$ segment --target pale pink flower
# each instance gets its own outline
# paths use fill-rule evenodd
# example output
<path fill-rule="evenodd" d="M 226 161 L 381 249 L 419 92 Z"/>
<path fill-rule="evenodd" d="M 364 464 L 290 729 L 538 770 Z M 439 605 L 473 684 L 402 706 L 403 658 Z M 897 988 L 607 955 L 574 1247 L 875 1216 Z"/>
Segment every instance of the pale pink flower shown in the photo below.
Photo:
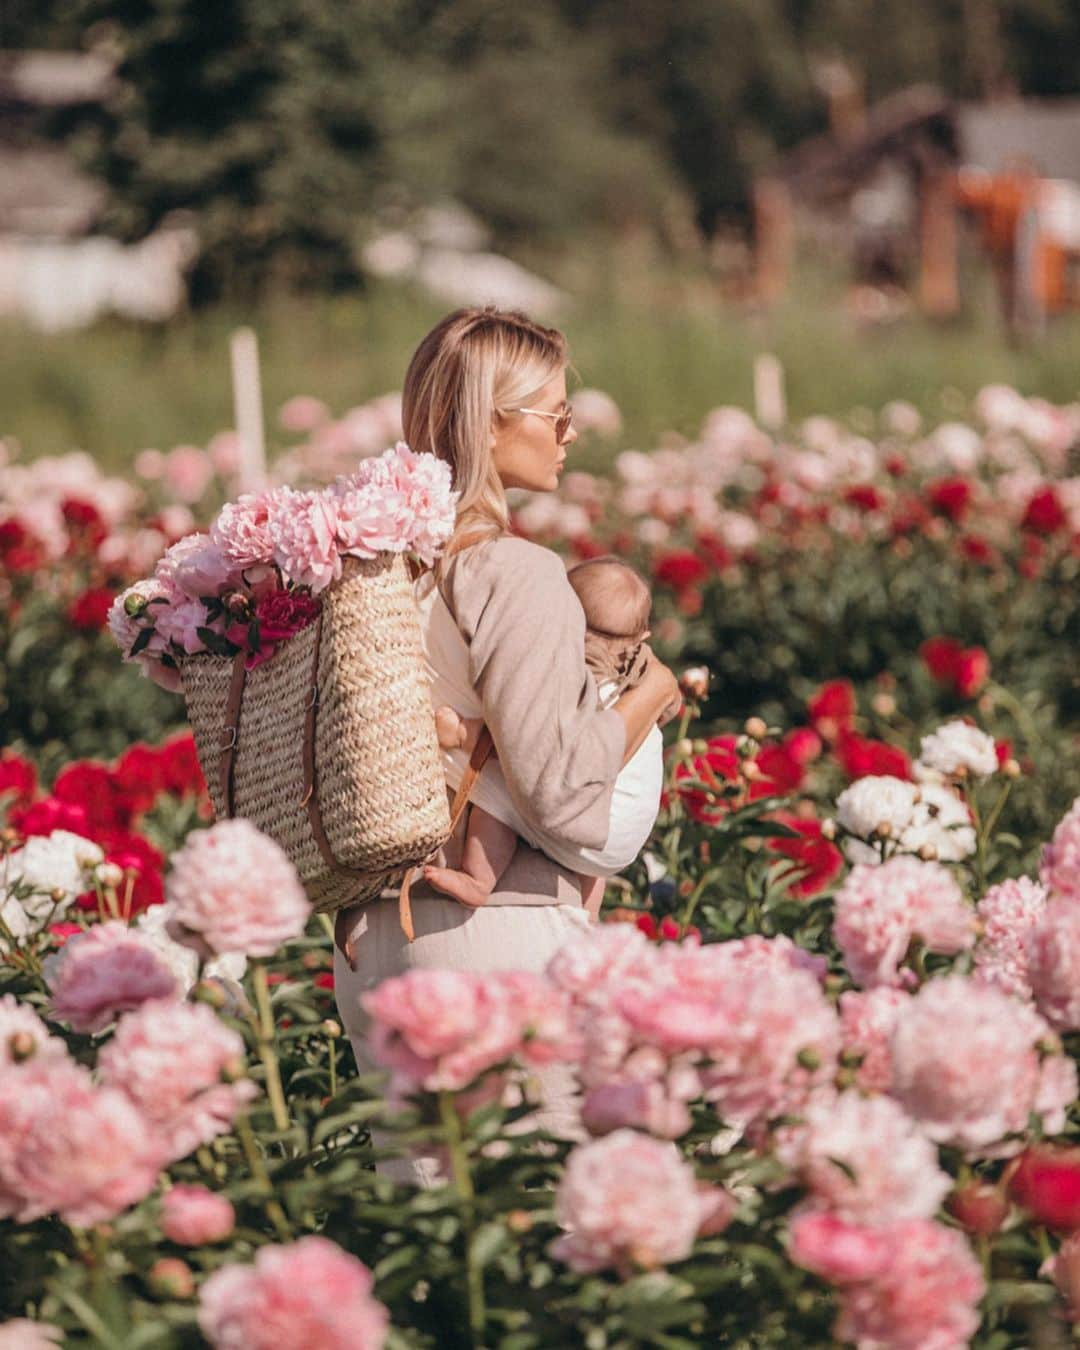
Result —
<path fill-rule="evenodd" d="M 654 949 L 642 932 L 631 924 L 597 924 L 564 945 L 551 959 L 546 968 L 547 975 L 556 985 L 574 995 L 585 997 L 626 978 L 640 977 L 648 979 Z"/>
<path fill-rule="evenodd" d="M 579 1059 L 583 1049 L 581 1036 L 575 1021 L 573 1004 L 568 995 L 542 976 L 531 972 L 512 970 L 492 973 L 486 978 L 497 986 L 501 999 L 507 1004 L 518 1025 L 519 1044 L 516 1053 L 517 1058 L 526 1065 L 540 1067 L 555 1062 L 572 1062 Z"/>
<path fill-rule="evenodd" d="M 1040 879 L 1047 888 L 1056 895 L 1080 905 L 1080 798 L 1077 798 L 1057 826 L 1050 842 L 1044 846 L 1040 868 Z"/>
<path fill-rule="evenodd" d="M 280 408 L 278 414 L 278 421 L 283 430 L 294 433 L 306 433 L 314 430 L 329 420 L 331 414 L 327 405 L 320 399 L 307 395 L 297 395 L 287 400 Z"/>
<path fill-rule="evenodd" d="M 1080 1029 L 1080 907 L 1075 900 L 1055 893 L 1031 931 L 1028 952 L 1028 974 L 1032 991 L 1039 1010 L 1055 1028 L 1061 1031 Z"/>
<path fill-rule="evenodd" d="M 245 1046 L 239 1034 L 225 1026 L 207 1005 L 159 1001 L 146 1004 L 138 1011 L 122 1018 L 111 1040 L 100 1052 L 98 1068 L 104 1082 L 125 1092 L 159 1134 L 171 1161 L 183 1158 L 214 1137 L 229 1130 L 239 1110 L 258 1094 L 254 1083 L 245 1078 L 230 1082 L 224 1080 L 242 1072 Z"/>
<path fill-rule="evenodd" d="M 828 1212 L 812 1210 L 798 1213 L 790 1223 L 789 1254 L 793 1262 L 830 1282 L 841 1286 L 875 1279 L 882 1274 L 889 1258 L 890 1245 L 887 1232 L 854 1224 Z"/>
<path fill-rule="evenodd" d="M 449 465 L 432 454 L 415 454 L 402 442 L 395 447 L 402 470 L 407 474 L 407 485 L 412 517 L 412 528 L 408 546 L 426 565 L 431 566 L 453 532 L 459 493 L 452 490 L 452 477 Z"/>
<path fill-rule="evenodd" d="M 50 1016 L 67 1023 L 77 1032 L 99 1033 L 122 1014 L 131 1011 L 150 999 L 174 999 L 179 993 L 176 978 L 146 940 L 122 923 L 108 920 L 70 938 L 60 952 L 45 961 L 45 977 L 51 993 Z"/>
<path fill-rule="evenodd" d="M 129 1098 L 114 1088 L 96 1086 L 87 1069 L 65 1058 L 33 1061 L 12 1069 L 0 1099 L 0 1217 L 11 1216 L 23 1224 L 53 1212 L 73 1226 L 83 1227 L 109 1220 L 151 1192 L 164 1161 L 158 1137 Z"/>
<path fill-rule="evenodd" d="M 1032 998 L 1029 967 L 1034 930 L 1046 907 L 1047 894 L 1043 886 L 1026 877 L 1003 882 L 989 889 L 976 907 L 982 926 L 982 932 L 974 952 L 974 976 L 978 981 L 995 985 L 1007 993 L 1026 999 Z"/>
<path fill-rule="evenodd" d="M 231 1234 L 235 1225 L 235 1211 L 230 1201 L 224 1196 L 197 1185 L 175 1185 L 163 1195 L 160 1221 L 163 1234 L 169 1241 L 186 1246 L 201 1246 L 221 1241 Z"/>
<path fill-rule="evenodd" d="M 63 1041 L 50 1035 L 46 1026 L 29 1005 L 21 1002 L 12 995 L 2 995 L 0 999 L 0 1072 L 16 1063 L 25 1061 L 32 1056 L 36 1060 L 67 1058 L 68 1050 Z"/>
<path fill-rule="evenodd" d="M 899 855 L 876 867 L 864 864 L 855 865 L 837 893 L 835 902 L 834 935 L 853 979 L 864 987 L 901 984 L 899 967 L 913 938 L 918 938 L 929 951 L 952 954 L 972 946 L 975 936 L 975 916 L 950 872 L 942 865 Z"/>
<path fill-rule="evenodd" d="M 892 1084 L 891 1035 L 900 1011 L 910 999 L 909 993 L 887 986 L 879 986 L 868 991 L 847 991 L 840 995 L 839 1004 L 843 1051 L 863 1057 L 855 1072 L 855 1081 L 863 1092 L 889 1092 Z"/>
<path fill-rule="evenodd" d="M 360 997 L 364 1008 L 373 1020 L 370 1048 L 377 1061 L 392 1070 L 391 1092 L 395 1097 L 422 1088 L 429 1091 L 464 1089 L 495 1065 L 510 1059 L 521 1044 L 522 1028 L 495 977 L 472 972 L 445 970 L 413 970 L 383 981 L 375 990 Z"/>
<path fill-rule="evenodd" d="M 199 600 L 185 597 L 177 603 L 154 608 L 154 617 L 157 634 L 167 642 L 171 642 L 188 655 L 205 651 L 205 643 L 197 630 L 209 627 L 207 607 Z"/>
<path fill-rule="evenodd" d="M 557 1191 L 555 1204 L 556 1220 L 567 1232 L 550 1243 L 550 1254 L 582 1274 L 613 1268 L 626 1275 L 635 1265 L 650 1268 L 683 1260 L 690 1254 L 702 1219 L 693 1170 L 680 1158 L 674 1146 L 623 1128 L 599 1140 L 577 1146 L 571 1153 Z"/>
<path fill-rule="evenodd" d="M 786 1133 L 776 1149 L 783 1163 L 797 1173 L 816 1203 L 844 1219 L 878 1226 L 900 1220 L 933 1217 L 951 1186 L 951 1179 L 938 1167 L 937 1149 L 896 1102 L 884 1096 L 864 1097 L 854 1090 L 809 1103 L 802 1125 Z"/>
<path fill-rule="evenodd" d="M 271 506 L 274 500 L 273 491 L 257 494 L 243 494 L 236 500 L 225 504 L 211 526 L 210 537 L 228 563 L 238 570 L 270 563 L 273 558 L 274 545 L 270 527 Z"/>
<path fill-rule="evenodd" d="M 162 609 L 183 598 L 177 587 L 156 577 L 139 581 L 115 597 L 107 616 L 107 623 L 110 633 L 121 649 L 125 660 L 133 659 L 130 654 L 133 645 L 145 628 L 153 626 Z M 165 638 L 154 633 L 144 651 L 149 655 L 159 655 L 165 648 Z M 146 603 L 134 616 L 128 612 L 129 607 L 138 605 L 141 601 Z"/>
<path fill-rule="evenodd" d="M 580 431 L 592 430 L 604 437 L 618 436 L 622 429 L 622 416 L 614 399 L 608 394 L 598 389 L 583 388 L 576 391 L 571 401 L 573 407 L 575 424 Z"/>
<path fill-rule="evenodd" d="M 235 430 L 230 429 L 215 433 L 207 443 L 207 452 L 216 473 L 222 476 L 234 475 L 240 468 L 242 446 L 240 436 Z"/>
<path fill-rule="evenodd" d="M 1050 1037 L 1050 1027 L 1034 1010 L 993 987 L 956 975 L 929 981 L 899 1013 L 892 1037 L 893 1094 L 931 1139 L 974 1155 L 1001 1156 L 1018 1150 L 1023 1142 L 1005 1137 L 1025 1134 L 1031 1113 L 1042 1114 L 1047 1131 L 1052 1134 L 1064 1126 L 1063 1108 L 1077 1096 L 1075 1067 L 1063 1060 L 1064 1070 L 1053 1055 L 1041 1062 L 1039 1045 Z"/>
<path fill-rule="evenodd" d="M 403 552 L 413 531 L 413 513 L 408 493 L 386 482 L 365 478 L 361 472 L 335 485 L 335 506 L 339 543 L 342 551 L 352 556 L 369 559 L 384 551 Z"/>
<path fill-rule="evenodd" d="M 603 1136 L 621 1128 L 640 1130 L 662 1139 L 676 1139 L 690 1129 L 692 1121 L 687 1101 L 669 1093 L 667 1083 L 659 1078 L 643 1079 L 613 1079 L 588 1089 L 582 1101 L 581 1112 L 583 1125 L 593 1136 Z M 695 1073 L 695 1088 L 690 1097 L 701 1095 L 700 1081 Z"/>
<path fill-rule="evenodd" d="M 322 1236 L 307 1236 L 289 1245 L 260 1247 L 251 1266 L 227 1265 L 214 1272 L 200 1289 L 198 1317 L 199 1328 L 215 1350 L 283 1350 L 287 1347 L 309 1347 L 321 1350 L 380 1350 L 386 1335 L 388 1312 L 372 1295 L 373 1277 L 365 1265 Z"/>
<path fill-rule="evenodd" d="M 841 1292 L 836 1337 L 868 1350 L 958 1350 L 968 1345 L 980 1323 L 978 1307 L 986 1288 L 982 1271 L 962 1233 L 934 1222 L 918 1219 L 899 1223 L 889 1230 L 888 1254 L 880 1272 L 866 1281 L 847 1285 Z"/>
<path fill-rule="evenodd" d="M 236 573 L 214 541 L 206 533 L 196 533 L 185 536 L 172 545 L 160 559 L 155 570 L 155 578 L 164 585 L 179 591 L 189 599 L 216 596 L 228 585 L 236 580 Z"/>
<path fill-rule="evenodd" d="M 294 868 L 280 847 L 245 819 L 224 820 L 205 830 L 192 831 L 182 848 L 173 855 L 165 892 L 173 907 L 169 928 L 170 936 L 206 956 L 240 952 L 251 957 L 269 957 L 284 943 L 302 934 L 310 914 L 310 905 Z"/>
<path fill-rule="evenodd" d="M 214 475 L 214 467 L 206 453 L 197 446 L 184 445 L 175 447 L 166 457 L 164 464 L 164 475 L 166 486 L 181 502 L 192 503 L 199 501 L 207 489 Z"/>
<path fill-rule="evenodd" d="M 63 1331 L 54 1325 L 25 1319 L 16 1319 L 0 1324 L 0 1350 L 55 1350 L 63 1341 Z"/>
<path fill-rule="evenodd" d="M 272 500 L 269 528 L 274 548 L 274 559 L 286 580 L 294 585 L 309 587 L 316 595 L 341 576 L 342 562 L 336 537 L 338 521 L 335 498 L 329 492 L 301 492 L 283 487 L 275 493 Z"/>

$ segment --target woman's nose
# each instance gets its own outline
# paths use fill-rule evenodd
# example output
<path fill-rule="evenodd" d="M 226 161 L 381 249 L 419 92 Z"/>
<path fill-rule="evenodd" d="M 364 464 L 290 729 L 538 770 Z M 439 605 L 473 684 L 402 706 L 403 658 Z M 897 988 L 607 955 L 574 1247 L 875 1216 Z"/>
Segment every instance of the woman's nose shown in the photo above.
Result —
<path fill-rule="evenodd" d="M 571 423 L 563 440 L 562 445 L 567 447 L 573 444 L 578 438 L 579 433 L 575 426 Z"/>

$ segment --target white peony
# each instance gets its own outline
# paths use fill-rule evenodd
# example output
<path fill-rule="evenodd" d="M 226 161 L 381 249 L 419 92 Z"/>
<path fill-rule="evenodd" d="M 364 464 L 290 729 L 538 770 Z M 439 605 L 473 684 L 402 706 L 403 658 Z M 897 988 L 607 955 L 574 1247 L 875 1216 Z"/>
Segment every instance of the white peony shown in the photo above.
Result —
<path fill-rule="evenodd" d="M 862 839 L 867 839 L 885 826 L 889 838 L 896 839 L 912 820 L 918 791 L 914 784 L 893 776 L 871 776 L 859 778 L 841 793 L 836 802 L 836 818 L 844 829 Z"/>
<path fill-rule="evenodd" d="M 990 775 L 996 772 L 998 766 L 994 740 L 985 732 L 960 720 L 953 720 L 922 739 L 919 759 L 925 767 L 947 776 L 966 774 L 976 778 Z"/>
<path fill-rule="evenodd" d="M 185 995 L 192 989 L 198 977 L 198 957 L 193 950 L 178 943 L 169 936 L 166 925 L 174 910 L 174 906 L 168 902 L 151 906 L 137 917 L 135 926 L 139 934 L 154 950 L 178 981 Z M 230 983 L 239 982 L 245 974 L 247 962 L 244 953 L 227 953 L 209 960 L 204 967 L 202 976 Z"/>
<path fill-rule="evenodd" d="M 56 830 L 47 836 L 34 836 L 21 848 L 9 855 L 5 876 L 9 897 L 16 885 L 31 888 L 32 893 L 21 899 L 22 908 L 32 919 L 43 920 L 54 917 L 90 885 L 87 873 L 103 860 L 104 854 L 98 845 L 83 837 L 65 830 Z M 53 899 L 53 892 L 63 892 L 63 898 L 58 902 Z"/>
<path fill-rule="evenodd" d="M 937 859 L 944 862 L 959 861 L 972 855 L 976 847 L 976 836 L 967 807 L 950 789 L 930 783 L 926 783 L 920 786 L 911 822 L 903 831 L 899 841 L 899 849 L 905 852 L 917 853 L 925 847 L 933 848 Z"/>

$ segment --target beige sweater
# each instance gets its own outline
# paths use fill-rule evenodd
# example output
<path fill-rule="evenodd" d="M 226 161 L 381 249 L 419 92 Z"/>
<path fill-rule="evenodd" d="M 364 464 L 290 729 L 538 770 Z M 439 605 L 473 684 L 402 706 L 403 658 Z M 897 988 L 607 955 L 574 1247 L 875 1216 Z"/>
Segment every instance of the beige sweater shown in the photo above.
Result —
<path fill-rule="evenodd" d="M 539 848 L 549 839 L 593 849 L 602 849 L 608 837 L 612 792 L 625 752 L 625 727 L 618 713 L 598 706 L 597 688 L 584 660 L 585 618 L 579 601 L 567 580 L 563 562 L 550 549 L 509 535 L 462 551 L 447 563 L 440 589 L 468 651 L 469 680 L 498 752 L 498 765 L 513 803 Z"/>

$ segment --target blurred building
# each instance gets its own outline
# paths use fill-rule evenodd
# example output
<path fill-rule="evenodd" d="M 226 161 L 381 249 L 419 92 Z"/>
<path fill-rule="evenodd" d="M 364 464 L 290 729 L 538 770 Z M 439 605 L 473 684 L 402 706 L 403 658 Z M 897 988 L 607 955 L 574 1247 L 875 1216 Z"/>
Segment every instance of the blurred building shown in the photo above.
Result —
<path fill-rule="evenodd" d="M 102 54 L 68 52 L 0 51 L 0 315 L 16 316 L 44 331 L 79 327 L 110 311 L 145 320 L 162 320 L 176 311 L 185 300 L 184 272 L 194 255 L 195 237 L 189 229 L 161 230 L 137 244 L 126 246 L 94 232 L 107 202 L 106 187 L 82 171 L 67 152 L 49 141 L 46 133 L 48 114 L 102 104 L 116 89 L 113 63 Z"/>
<path fill-rule="evenodd" d="M 766 301 L 783 291 L 797 240 L 809 240 L 824 251 L 850 259 L 856 286 L 886 297 L 917 299 L 924 311 L 945 317 L 957 311 L 960 301 L 958 252 L 965 221 L 995 272 L 1008 322 L 1036 326 L 1046 315 L 1080 305 L 1080 100 L 961 103 L 928 86 L 901 91 L 856 117 L 846 105 L 843 121 L 794 149 L 756 186 L 759 274 Z"/>

